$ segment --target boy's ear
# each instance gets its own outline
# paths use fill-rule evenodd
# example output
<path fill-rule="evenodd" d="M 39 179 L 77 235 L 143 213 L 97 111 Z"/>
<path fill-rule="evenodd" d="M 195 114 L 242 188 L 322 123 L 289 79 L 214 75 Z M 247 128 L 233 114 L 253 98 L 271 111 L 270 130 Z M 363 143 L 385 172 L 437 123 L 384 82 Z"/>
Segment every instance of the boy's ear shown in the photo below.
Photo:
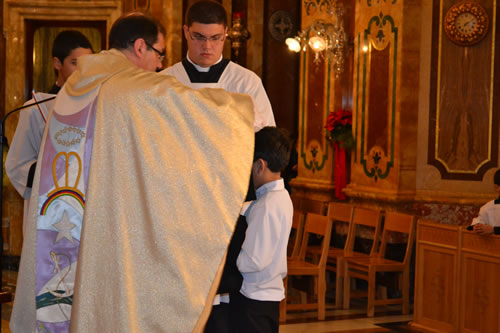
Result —
<path fill-rule="evenodd" d="M 264 161 L 260 158 L 256 160 L 255 160 L 252 167 L 253 167 L 254 171 L 254 172 L 259 173 L 263 170 L 263 163 Z"/>
<path fill-rule="evenodd" d="M 258 164 L 258 170 L 259 172 L 263 172 L 267 167 L 267 161 L 266 161 L 261 158 L 260 158 L 257 160 Z"/>

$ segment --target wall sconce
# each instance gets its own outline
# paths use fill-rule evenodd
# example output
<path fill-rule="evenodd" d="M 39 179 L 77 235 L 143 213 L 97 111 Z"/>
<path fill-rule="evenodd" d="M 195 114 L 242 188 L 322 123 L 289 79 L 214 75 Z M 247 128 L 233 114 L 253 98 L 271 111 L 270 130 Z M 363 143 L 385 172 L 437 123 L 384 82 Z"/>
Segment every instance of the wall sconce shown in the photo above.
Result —
<path fill-rule="evenodd" d="M 329 12 L 332 17 L 332 23 L 324 20 L 316 20 L 309 26 L 305 29 L 299 32 L 297 37 L 291 38 L 287 38 L 285 42 L 290 50 L 297 53 L 301 51 L 306 52 L 308 45 L 315 54 L 314 63 L 320 63 L 320 56 L 332 62 L 336 78 L 343 72 L 345 59 L 349 51 L 348 36 L 344 30 L 343 21 L 344 9 L 341 2 L 335 2 L 334 9 Z"/>
<path fill-rule="evenodd" d="M 234 12 L 233 14 L 232 27 L 228 31 L 228 37 L 231 41 L 231 48 L 234 50 L 236 58 L 237 56 L 238 58 L 239 50 L 243 45 L 243 43 L 250 38 L 250 32 L 243 26 L 242 21 L 244 14 L 243 12 Z"/>

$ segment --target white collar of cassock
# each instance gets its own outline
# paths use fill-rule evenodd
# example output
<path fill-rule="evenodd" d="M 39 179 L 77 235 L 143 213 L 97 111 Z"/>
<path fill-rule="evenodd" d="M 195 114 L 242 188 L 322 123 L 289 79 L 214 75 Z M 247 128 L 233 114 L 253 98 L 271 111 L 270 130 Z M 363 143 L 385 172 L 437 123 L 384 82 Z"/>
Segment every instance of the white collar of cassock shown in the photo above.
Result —
<path fill-rule="evenodd" d="M 209 71 L 211 67 L 202 67 L 196 64 L 190 59 L 189 54 L 187 54 L 186 58 L 199 72 L 207 72 Z M 212 65 L 212 66 L 222 61 L 223 57 L 222 55 L 221 55 L 218 61 Z"/>

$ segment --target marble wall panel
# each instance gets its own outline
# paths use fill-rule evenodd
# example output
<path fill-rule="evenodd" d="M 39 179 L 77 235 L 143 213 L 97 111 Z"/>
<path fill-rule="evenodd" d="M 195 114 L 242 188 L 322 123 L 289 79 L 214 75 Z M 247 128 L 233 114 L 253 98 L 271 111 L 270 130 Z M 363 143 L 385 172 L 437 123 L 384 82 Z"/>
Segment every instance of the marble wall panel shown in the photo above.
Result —
<path fill-rule="evenodd" d="M 347 194 L 354 197 L 358 196 L 388 198 L 394 198 L 400 195 L 402 191 L 411 191 L 412 188 L 405 189 L 400 187 L 400 164 L 402 153 L 400 145 L 401 132 L 406 124 L 401 122 L 401 99 L 400 92 L 403 68 L 404 51 L 403 30 L 404 30 L 403 1 L 360 1 L 356 7 L 355 45 L 354 88 L 354 125 L 353 132 L 356 138 L 357 146 L 352 163 L 351 183 L 346 190 Z M 418 112 L 414 109 L 406 112 Z"/>
<path fill-rule="evenodd" d="M 458 177 L 443 177 L 443 172 L 433 163 L 429 163 L 429 157 L 434 155 L 442 148 L 441 153 L 448 152 L 448 157 L 442 160 L 463 160 L 465 155 L 455 156 L 452 152 L 462 145 L 453 145 L 449 142 L 446 146 L 438 146 L 436 140 L 436 115 L 437 99 L 433 98 L 438 90 L 435 67 L 439 59 L 439 43 L 452 43 L 439 31 L 442 29 L 441 20 L 443 14 L 452 3 L 432 0 L 424 0 L 421 8 L 422 16 L 432 20 L 432 24 L 421 24 L 419 84 L 419 107 L 418 130 L 417 173 L 416 184 L 417 192 L 416 199 L 431 202 L 436 202 L 480 205 L 496 196 L 492 187 L 494 174 L 496 167 L 491 166 L 479 177 L 471 177 L 463 174 Z M 447 95 L 446 99 L 453 103 L 466 97 L 468 101 L 461 104 L 470 106 L 470 101 L 476 100 L 476 96 L 471 95 L 464 80 L 475 82 L 477 78 L 476 70 L 472 70 L 466 66 L 456 66 L 453 75 L 463 77 L 459 80 L 448 81 L 447 87 L 443 88 Z M 494 105 L 498 94 L 494 93 L 492 99 L 493 109 L 489 110 L 491 104 L 481 110 L 474 111 L 474 119 L 468 131 L 477 131 L 476 125 L 489 121 L 492 125 L 478 125 L 482 132 L 479 136 L 489 136 L 496 127 L 497 121 L 492 120 L 499 115 Z M 494 2 L 496 10 L 490 10 L 490 36 L 483 40 L 484 47 L 488 48 L 488 38 L 490 46 L 492 37 L 498 38 L 499 29 L 498 20 L 498 2 L 491 0 L 480 1 L 489 9 Z M 456 63 L 458 57 L 465 60 L 465 52 L 469 58 L 474 54 L 463 48 L 455 55 L 442 57 L 441 61 L 449 64 Z M 499 141 L 498 137 L 491 137 L 491 141 L 479 150 L 489 147 L 490 156 L 499 156 L 500 147 L 493 145 Z M 497 75 L 500 71 L 499 61 L 494 61 L 496 67 L 489 74 L 490 78 L 495 78 L 494 86 L 500 82 Z M 452 126 L 453 120 L 445 121 L 442 117 L 441 126 L 449 132 L 458 126 Z M 475 150 L 476 143 L 470 136 L 468 138 L 471 150 Z M 448 93 L 459 86 L 466 89 L 451 95 Z M 464 115 L 468 114 L 457 109 L 449 114 Z M 484 83 L 477 82 L 477 86 L 471 89 L 483 89 Z M 491 68 L 491 61 L 485 61 L 484 66 Z M 479 44 L 474 52 L 482 48 Z M 456 48 L 452 44 L 447 48 Z M 498 58 L 497 51 L 493 57 Z M 483 51 L 491 54 L 491 47 L 490 51 Z M 452 136 L 444 140 L 451 140 Z M 495 161 L 498 166 L 498 157 Z"/>
<path fill-rule="evenodd" d="M 456 2 L 449 0 L 435 0 L 433 10 L 438 12 L 439 26 L 434 30 L 433 41 L 431 92 L 428 163 L 436 167 L 439 171 L 443 179 L 474 180 L 481 180 L 487 170 L 498 166 L 498 115 L 493 110 L 493 104 L 498 102 L 494 95 L 494 84 L 495 50 L 496 0 L 481 1 L 481 3 L 491 21 L 491 29 L 480 42 L 472 46 L 466 46 L 458 45 L 448 38 L 444 32 L 444 17 L 447 11 Z"/>
<path fill-rule="evenodd" d="M 352 105 L 352 60 L 352 53 L 347 54 L 344 65 L 344 72 L 336 77 L 332 62 L 318 57 L 308 48 L 305 53 L 301 53 L 299 99 L 299 126 L 298 149 L 299 158 L 298 171 L 298 177 L 293 182 L 293 186 L 301 195 L 329 200 L 334 198 L 334 154 L 333 147 L 327 139 L 325 126 L 328 113 L 339 108 L 351 109 Z M 334 8 L 335 2 L 330 0 L 321 1 L 309 0 L 302 3 L 301 25 L 303 30 L 309 26 L 316 20 L 324 20 L 328 22 L 334 22 L 330 12 Z M 350 1 L 338 1 L 344 6 L 344 29 L 352 40 L 353 30 L 354 4 Z"/>
<path fill-rule="evenodd" d="M 371 207 L 377 209 L 381 209 L 387 211 L 397 211 L 417 216 L 419 218 L 429 219 L 443 224 L 460 225 L 465 226 L 470 224 L 473 218 L 477 216 L 481 205 L 467 204 L 412 201 L 388 201 L 375 198 L 352 198 L 352 204 L 357 205 Z"/>

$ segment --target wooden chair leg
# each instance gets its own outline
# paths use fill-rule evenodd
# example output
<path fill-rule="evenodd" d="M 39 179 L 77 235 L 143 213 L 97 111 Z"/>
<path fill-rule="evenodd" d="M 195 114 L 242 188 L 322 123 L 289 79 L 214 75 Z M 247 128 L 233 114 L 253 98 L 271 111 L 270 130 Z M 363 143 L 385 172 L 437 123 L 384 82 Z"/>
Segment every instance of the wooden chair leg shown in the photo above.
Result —
<path fill-rule="evenodd" d="M 346 263 L 345 268 L 345 270 L 343 275 L 344 279 L 344 285 L 343 290 L 344 294 L 343 299 L 343 308 L 345 309 L 349 309 L 350 307 L 350 291 L 351 285 L 350 287 L 351 278 L 348 273 L 348 267 Z"/>
<path fill-rule="evenodd" d="M 325 311 L 326 305 L 325 307 L 326 289 L 326 277 L 324 272 L 320 272 L 318 278 L 318 320 L 324 320 L 325 318 Z"/>
<path fill-rule="evenodd" d="M 287 299 L 287 277 L 285 277 L 283 281 L 284 285 L 285 293 L 285 297 L 280 303 L 280 307 L 279 312 L 280 310 L 279 318 L 279 322 L 281 323 L 285 323 L 286 321 L 286 313 L 287 309 L 286 305 Z"/>
<path fill-rule="evenodd" d="M 342 260 L 337 258 L 336 275 L 335 306 L 335 307 L 339 309 L 342 307 L 343 282 L 343 272 L 344 268 L 343 265 L 344 265 Z"/>
<path fill-rule="evenodd" d="M 367 315 L 368 317 L 372 317 L 374 316 L 375 304 L 376 282 L 376 274 L 375 270 L 371 269 L 370 269 L 368 273 L 368 286 Z"/>
<path fill-rule="evenodd" d="M 409 275 L 409 270 L 404 270 L 403 273 L 403 279 L 401 288 L 402 290 L 403 303 L 402 304 L 402 312 L 403 314 L 407 314 L 409 313 L 410 293 L 409 288 L 410 280 Z"/>
<path fill-rule="evenodd" d="M 287 297 L 280 302 L 280 307 L 279 312 L 280 310 L 279 318 L 279 322 L 281 323 L 285 323 L 286 321 L 286 305 Z"/>

